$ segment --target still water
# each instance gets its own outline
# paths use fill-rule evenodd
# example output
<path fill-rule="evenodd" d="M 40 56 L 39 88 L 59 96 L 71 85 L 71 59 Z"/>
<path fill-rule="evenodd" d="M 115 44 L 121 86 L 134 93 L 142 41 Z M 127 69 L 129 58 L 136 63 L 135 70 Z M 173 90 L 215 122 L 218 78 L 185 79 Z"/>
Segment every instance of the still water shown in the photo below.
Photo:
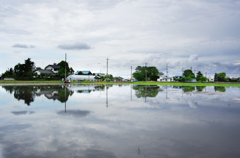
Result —
<path fill-rule="evenodd" d="M 236 87 L 194 87 L 160 86 L 104 85 L 68 85 L 67 87 L 54 85 L 50 85 L 44 86 L 37 85 L 33 86 L 0 86 L 0 158 L 40 158 L 49 157 L 59 158 L 63 157 L 88 158 L 171 158 L 239 158 L 240 154 L 240 88 Z"/>

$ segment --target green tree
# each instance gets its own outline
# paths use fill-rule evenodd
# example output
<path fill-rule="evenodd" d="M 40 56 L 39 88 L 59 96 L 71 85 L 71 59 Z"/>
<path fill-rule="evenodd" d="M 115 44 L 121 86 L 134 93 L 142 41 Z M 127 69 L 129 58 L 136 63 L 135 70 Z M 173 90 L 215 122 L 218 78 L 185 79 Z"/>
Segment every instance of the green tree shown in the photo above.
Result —
<path fill-rule="evenodd" d="M 60 68 L 58 72 L 59 77 L 64 78 L 65 76 L 65 64 L 66 66 L 66 77 L 69 75 L 70 71 L 70 69 L 68 63 L 62 60 L 62 61 L 57 64 L 58 66 L 59 64 Z"/>
<path fill-rule="evenodd" d="M 225 81 L 226 73 L 224 72 L 220 72 L 222 73 L 215 73 L 214 77 L 214 81 Z"/>
<path fill-rule="evenodd" d="M 157 68 L 153 66 L 148 67 L 142 66 L 144 67 L 138 66 L 137 66 L 134 73 L 133 72 L 133 77 L 137 79 L 139 81 L 146 81 L 146 73 L 147 75 L 147 80 L 149 80 L 149 79 L 154 81 L 158 81 L 157 80 L 159 77 L 159 72 Z"/>
<path fill-rule="evenodd" d="M 17 63 L 19 64 L 15 65 L 14 69 L 14 73 L 15 72 L 13 76 L 14 76 L 15 79 L 32 79 L 35 74 L 34 73 L 32 70 L 32 69 L 34 66 L 34 61 L 33 63 L 29 57 L 27 60 L 26 59 L 24 64 Z"/>
<path fill-rule="evenodd" d="M 195 77 L 195 76 L 193 72 L 191 71 L 193 70 L 188 69 L 184 71 L 183 75 L 186 77 L 196 78 Z"/>
<path fill-rule="evenodd" d="M 199 78 L 203 76 L 204 75 L 200 72 L 202 71 L 198 71 L 197 76 L 197 78 Z"/>
<path fill-rule="evenodd" d="M 10 69 L 5 71 L 5 73 L 3 73 L 1 77 L 4 78 L 8 77 L 11 78 L 13 77 L 14 71 L 11 67 Z"/>
<path fill-rule="evenodd" d="M 220 81 L 225 81 L 226 73 L 224 72 L 222 72 L 218 74 L 218 77 Z"/>

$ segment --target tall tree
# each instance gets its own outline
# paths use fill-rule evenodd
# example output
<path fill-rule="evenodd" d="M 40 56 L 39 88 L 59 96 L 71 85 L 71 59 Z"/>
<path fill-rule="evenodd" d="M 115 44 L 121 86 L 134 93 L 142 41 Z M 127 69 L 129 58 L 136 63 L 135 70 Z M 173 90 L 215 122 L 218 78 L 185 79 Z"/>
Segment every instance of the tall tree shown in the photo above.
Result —
<path fill-rule="evenodd" d="M 186 77 L 196 78 L 195 77 L 195 76 L 193 72 L 191 71 L 193 70 L 188 69 L 184 71 L 183 75 Z"/>
<path fill-rule="evenodd" d="M 137 79 L 139 81 L 146 81 L 146 74 L 147 76 L 147 80 L 150 80 L 148 79 L 156 81 L 159 77 L 159 72 L 157 68 L 153 66 L 148 67 L 142 66 L 144 67 L 138 66 L 137 66 L 134 73 L 133 72 L 133 77 Z"/>
<path fill-rule="evenodd" d="M 199 78 L 204 75 L 200 72 L 202 71 L 198 71 L 197 76 L 197 78 Z"/>
<path fill-rule="evenodd" d="M 27 60 L 26 59 L 24 64 L 17 63 L 19 64 L 15 65 L 14 70 L 15 74 L 14 72 L 14 78 L 17 79 L 32 79 L 34 75 L 37 75 L 35 74 L 34 74 L 32 70 L 34 66 L 34 61 L 33 63 L 29 57 Z"/>
<path fill-rule="evenodd" d="M 62 61 L 57 64 L 58 66 L 59 64 L 60 68 L 58 72 L 58 75 L 61 77 L 65 77 L 65 63 L 66 65 L 66 76 L 68 76 L 70 71 L 70 69 L 68 63 L 62 60 Z"/>
<path fill-rule="evenodd" d="M 224 72 L 220 72 L 222 73 L 215 73 L 214 78 L 215 81 L 225 81 L 226 73 Z"/>

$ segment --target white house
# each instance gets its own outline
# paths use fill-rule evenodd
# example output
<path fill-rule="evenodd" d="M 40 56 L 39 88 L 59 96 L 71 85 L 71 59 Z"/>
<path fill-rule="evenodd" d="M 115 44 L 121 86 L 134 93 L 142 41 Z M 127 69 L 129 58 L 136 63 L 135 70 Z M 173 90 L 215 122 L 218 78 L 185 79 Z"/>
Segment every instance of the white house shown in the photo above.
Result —
<path fill-rule="evenodd" d="M 50 70 L 44 70 L 40 69 L 35 71 L 39 76 L 41 73 L 45 73 L 54 74 L 54 72 Z"/>
<path fill-rule="evenodd" d="M 60 66 L 55 64 L 53 65 L 49 65 L 45 67 L 45 70 L 49 70 L 56 74 L 57 74 L 60 68 Z"/>
<path fill-rule="evenodd" d="M 170 82 L 174 81 L 173 77 L 168 77 L 165 75 L 161 75 L 159 79 L 157 79 L 157 81 L 162 82 Z"/>

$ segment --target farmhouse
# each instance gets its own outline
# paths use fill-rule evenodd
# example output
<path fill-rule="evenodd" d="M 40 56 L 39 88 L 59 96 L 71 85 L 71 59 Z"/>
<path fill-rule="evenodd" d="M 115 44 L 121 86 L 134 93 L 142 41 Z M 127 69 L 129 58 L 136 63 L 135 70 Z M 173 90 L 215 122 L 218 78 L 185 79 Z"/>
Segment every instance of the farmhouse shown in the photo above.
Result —
<path fill-rule="evenodd" d="M 49 65 L 45 67 L 45 70 L 49 70 L 53 72 L 55 74 L 57 74 L 60 68 L 60 66 L 55 64 L 53 65 Z"/>

